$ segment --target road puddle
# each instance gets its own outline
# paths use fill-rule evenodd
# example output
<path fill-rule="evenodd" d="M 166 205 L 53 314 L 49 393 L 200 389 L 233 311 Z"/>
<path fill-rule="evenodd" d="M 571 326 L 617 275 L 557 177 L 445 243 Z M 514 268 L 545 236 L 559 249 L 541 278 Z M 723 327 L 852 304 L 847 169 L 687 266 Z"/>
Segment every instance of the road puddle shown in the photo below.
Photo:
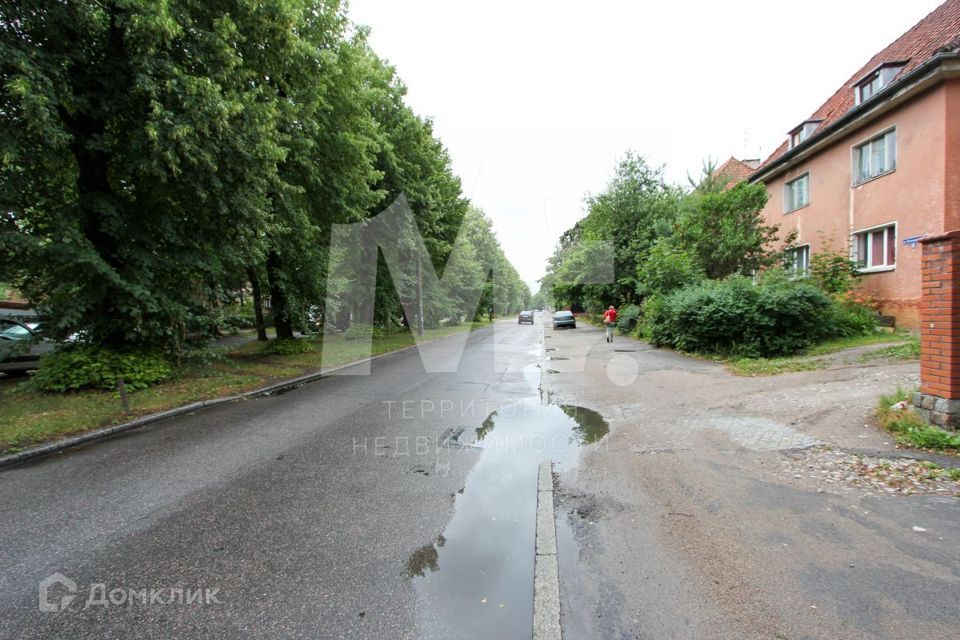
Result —
<path fill-rule="evenodd" d="M 415 583 L 421 607 L 421 637 L 446 639 L 456 637 L 514 638 L 530 637 L 532 627 L 534 552 L 538 466 L 542 460 L 551 459 L 559 471 L 575 467 L 582 447 L 600 440 L 610 431 L 606 421 L 595 411 L 576 406 L 544 404 L 538 396 L 503 406 L 474 430 L 471 446 L 483 449 L 479 460 L 467 478 L 463 491 L 457 495 L 454 515 L 437 542 L 417 550 L 408 561 L 405 573 Z"/>

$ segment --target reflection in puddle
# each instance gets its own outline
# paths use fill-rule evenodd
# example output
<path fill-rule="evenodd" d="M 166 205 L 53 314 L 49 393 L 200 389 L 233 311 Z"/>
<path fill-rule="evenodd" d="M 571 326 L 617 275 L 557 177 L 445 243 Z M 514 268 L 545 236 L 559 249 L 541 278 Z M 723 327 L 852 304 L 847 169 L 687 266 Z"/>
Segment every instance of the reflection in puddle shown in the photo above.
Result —
<path fill-rule="evenodd" d="M 443 547 L 445 543 L 445 538 L 441 535 L 434 544 L 427 545 L 419 549 L 412 554 L 408 561 L 405 575 L 412 578 L 416 576 L 423 577 L 429 572 L 438 570 L 438 548 Z"/>
<path fill-rule="evenodd" d="M 578 440 L 579 444 L 588 444 L 593 443 L 599 440 L 609 433 L 609 426 L 605 419 L 598 413 L 592 410 L 581 407 L 570 405 L 561 405 L 562 411 L 575 421 L 576 425 L 573 429 L 573 436 Z"/>
<path fill-rule="evenodd" d="M 467 478 L 463 493 L 457 496 L 454 515 L 437 543 L 421 548 L 411 556 L 405 572 L 413 581 L 421 602 L 421 636 L 427 638 L 480 637 L 489 638 L 514 638 L 531 636 L 533 596 L 534 552 L 538 466 L 542 460 L 552 459 L 559 471 L 576 466 L 581 446 L 598 441 L 609 431 L 606 423 L 597 412 L 574 406 L 543 405 L 539 397 L 531 397 L 493 413 L 475 430 L 476 440 L 472 445 L 483 450 L 479 460 Z"/>

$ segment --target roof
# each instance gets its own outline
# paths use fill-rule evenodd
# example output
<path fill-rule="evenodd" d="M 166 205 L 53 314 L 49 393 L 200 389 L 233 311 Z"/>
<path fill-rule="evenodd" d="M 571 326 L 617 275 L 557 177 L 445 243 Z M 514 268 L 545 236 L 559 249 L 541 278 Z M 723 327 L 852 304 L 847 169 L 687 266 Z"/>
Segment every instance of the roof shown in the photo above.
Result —
<path fill-rule="evenodd" d="M 814 113 L 806 121 L 821 120 L 816 130 L 802 144 L 807 143 L 848 112 L 855 106 L 854 92 L 856 85 L 872 72 L 885 64 L 900 62 L 907 63 L 897 77 L 902 78 L 940 52 L 956 50 L 960 45 L 960 0 L 947 0 L 900 37 L 868 61 Z M 786 140 L 763 162 L 758 171 L 776 162 L 789 148 Z"/>
<path fill-rule="evenodd" d="M 726 177 L 727 181 L 723 190 L 729 189 L 746 180 L 759 167 L 759 160 L 740 160 L 732 156 L 719 167 L 715 171 L 716 175 Z"/>

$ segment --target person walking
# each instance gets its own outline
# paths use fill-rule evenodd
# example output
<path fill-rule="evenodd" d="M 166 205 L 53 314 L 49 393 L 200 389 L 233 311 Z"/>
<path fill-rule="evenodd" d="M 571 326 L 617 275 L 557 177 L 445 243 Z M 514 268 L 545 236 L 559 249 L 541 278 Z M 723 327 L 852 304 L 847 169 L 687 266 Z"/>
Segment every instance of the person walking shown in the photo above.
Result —
<path fill-rule="evenodd" d="M 613 340 L 614 330 L 617 320 L 617 312 L 614 306 L 612 304 L 603 315 L 603 320 L 605 327 L 606 341 L 611 344 Z"/>

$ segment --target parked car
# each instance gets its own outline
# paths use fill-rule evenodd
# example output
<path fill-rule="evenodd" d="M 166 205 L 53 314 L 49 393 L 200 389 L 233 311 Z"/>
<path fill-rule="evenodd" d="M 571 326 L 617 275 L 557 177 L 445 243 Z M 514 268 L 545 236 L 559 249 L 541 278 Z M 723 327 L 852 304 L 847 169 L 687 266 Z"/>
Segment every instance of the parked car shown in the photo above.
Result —
<path fill-rule="evenodd" d="M 572 312 L 568 310 L 554 312 L 552 322 L 554 330 L 563 327 L 576 328 L 576 321 Z"/>
<path fill-rule="evenodd" d="M 22 322 L 8 318 L 0 318 L 0 372 L 10 375 L 21 375 L 29 371 L 39 368 L 40 356 L 53 350 L 53 342 L 43 337 L 43 325 L 39 322 Z"/>
<path fill-rule="evenodd" d="M 525 323 L 534 324 L 534 315 L 532 311 L 521 311 L 518 316 L 518 324 L 521 324 Z"/>

